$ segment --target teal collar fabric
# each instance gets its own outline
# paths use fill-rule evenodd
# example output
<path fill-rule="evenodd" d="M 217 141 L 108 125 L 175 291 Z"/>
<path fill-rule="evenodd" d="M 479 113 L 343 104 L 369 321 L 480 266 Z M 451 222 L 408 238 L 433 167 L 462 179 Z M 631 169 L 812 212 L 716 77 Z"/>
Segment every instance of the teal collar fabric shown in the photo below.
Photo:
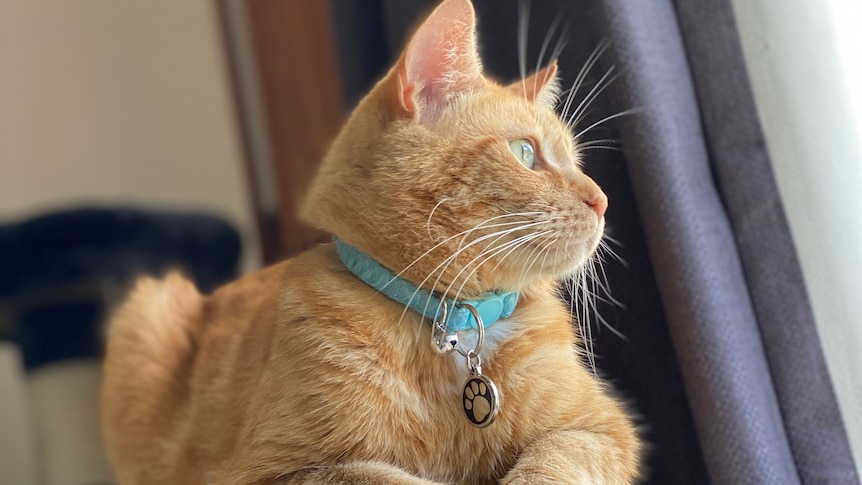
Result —
<path fill-rule="evenodd" d="M 443 311 L 442 299 L 434 293 L 417 287 L 381 265 L 377 261 L 336 237 L 333 238 L 339 258 L 349 270 L 362 281 L 381 292 L 391 299 L 403 304 L 437 323 Z M 516 290 L 509 292 L 488 292 L 479 299 L 456 301 L 450 298 L 445 298 L 448 309 L 445 322 L 439 322 L 446 329 L 457 332 L 476 328 L 476 322 L 472 314 L 464 305 L 470 305 L 478 311 L 484 327 L 489 327 L 499 320 L 511 316 L 517 305 L 519 294 Z"/>

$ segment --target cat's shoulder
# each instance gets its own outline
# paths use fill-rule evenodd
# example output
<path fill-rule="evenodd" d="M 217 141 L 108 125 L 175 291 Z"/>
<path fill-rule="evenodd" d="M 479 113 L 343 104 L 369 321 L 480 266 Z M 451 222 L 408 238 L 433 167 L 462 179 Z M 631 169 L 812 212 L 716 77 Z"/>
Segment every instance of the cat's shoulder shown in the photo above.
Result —
<path fill-rule="evenodd" d="M 270 265 L 245 275 L 215 291 L 210 299 L 229 299 L 237 297 L 243 298 L 257 294 L 262 295 L 277 292 L 286 285 L 301 285 L 308 284 L 319 278 L 326 278 L 328 274 L 336 274 L 342 271 L 334 250 L 329 243 L 317 246 L 291 258 Z"/>

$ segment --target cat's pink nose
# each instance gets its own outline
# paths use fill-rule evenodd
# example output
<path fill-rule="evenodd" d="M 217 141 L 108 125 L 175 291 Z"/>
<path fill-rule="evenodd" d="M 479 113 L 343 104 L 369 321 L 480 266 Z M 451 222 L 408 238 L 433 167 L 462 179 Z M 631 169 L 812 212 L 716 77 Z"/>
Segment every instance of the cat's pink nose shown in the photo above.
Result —
<path fill-rule="evenodd" d="M 583 200 L 597 215 L 600 220 L 603 217 L 608 207 L 608 201 L 607 197 L 603 192 L 599 191 L 590 198 Z"/>

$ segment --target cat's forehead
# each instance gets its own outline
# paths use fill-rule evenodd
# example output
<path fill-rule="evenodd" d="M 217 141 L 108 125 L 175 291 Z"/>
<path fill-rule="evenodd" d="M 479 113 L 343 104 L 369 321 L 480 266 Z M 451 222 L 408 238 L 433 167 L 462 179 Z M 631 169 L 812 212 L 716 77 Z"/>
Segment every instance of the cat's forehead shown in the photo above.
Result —
<path fill-rule="evenodd" d="M 511 140 L 519 138 L 532 138 L 552 157 L 561 161 L 577 161 L 573 136 L 569 128 L 554 111 L 507 92 L 495 92 L 491 91 L 466 97 L 456 103 L 441 117 L 438 128 L 455 138 L 464 136 L 478 138 L 499 137 Z"/>

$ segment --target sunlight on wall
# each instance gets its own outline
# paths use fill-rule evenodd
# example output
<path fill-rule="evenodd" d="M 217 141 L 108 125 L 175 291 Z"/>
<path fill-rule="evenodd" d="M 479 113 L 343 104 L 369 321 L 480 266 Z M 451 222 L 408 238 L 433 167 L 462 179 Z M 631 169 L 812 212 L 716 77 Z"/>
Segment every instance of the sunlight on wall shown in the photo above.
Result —
<path fill-rule="evenodd" d="M 862 3 L 857 0 L 834 0 L 824 4 L 830 8 L 834 39 L 834 47 L 838 55 L 840 68 L 843 75 L 844 89 L 853 117 L 857 145 L 862 144 L 862 54 L 862 31 L 860 27 L 862 23 Z M 857 164 L 862 165 L 862 159 L 856 159 Z"/>
<path fill-rule="evenodd" d="M 862 467 L 862 216 L 862 93 L 858 90 L 862 83 L 862 37 L 858 31 L 862 21 L 862 7 L 857 0 L 822 2 L 818 0 L 733 0 L 745 56 L 776 177 L 797 249 L 828 365 L 857 465 Z"/>

